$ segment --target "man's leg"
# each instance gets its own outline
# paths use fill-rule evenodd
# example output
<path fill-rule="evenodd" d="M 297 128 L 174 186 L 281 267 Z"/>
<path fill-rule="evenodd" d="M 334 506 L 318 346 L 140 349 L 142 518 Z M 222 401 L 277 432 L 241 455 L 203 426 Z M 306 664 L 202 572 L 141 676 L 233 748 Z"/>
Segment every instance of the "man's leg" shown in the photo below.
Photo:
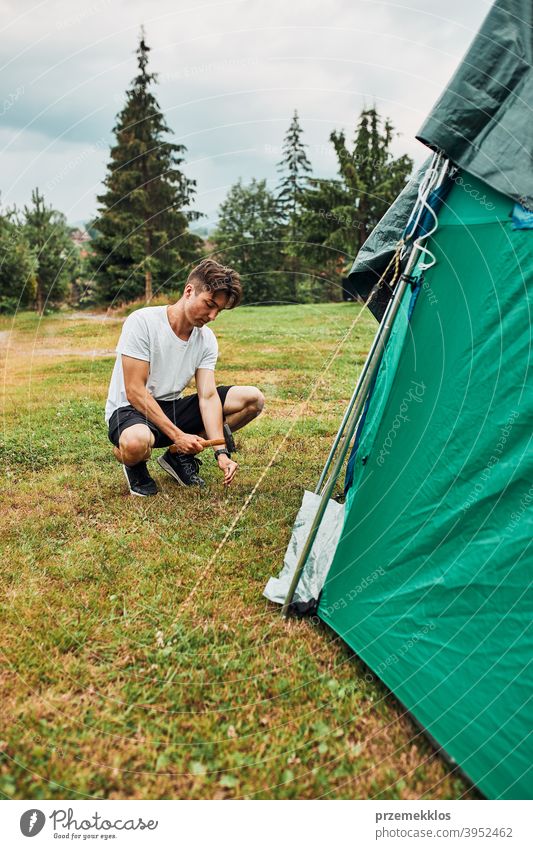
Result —
<path fill-rule="evenodd" d="M 131 494 L 144 497 L 154 495 L 158 492 L 156 483 L 149 474 L 146 465 L 146 461 L 150 456 L 155 440 L 154 435 L 148 426 L 137 422 L 125 428 L 121 433 L 119 439 L 119 446 L 113 448 L 116 459 L 123 464 L 123 469 Z"/>
<path fill-rule="evenodd" d="M 232 386 L 228 391 L 224 402 L 223 409 L 224 417 L 233 432 L 243 427 L 254 419 L 259 416 L 263 409 L 265 401 L 263 394 L 256 386 Z"/>
<path fill-rule="evenodd" d="M 113 449 L 116 459 L 121 463 L 125 465 L 132 466 L 138 463 L 149 459 L 155 440 L 154 435 L 148 426 L 140 423 L 131 425 L 123 430 L 119 438 L 119 447 L 114 447 Z"/>

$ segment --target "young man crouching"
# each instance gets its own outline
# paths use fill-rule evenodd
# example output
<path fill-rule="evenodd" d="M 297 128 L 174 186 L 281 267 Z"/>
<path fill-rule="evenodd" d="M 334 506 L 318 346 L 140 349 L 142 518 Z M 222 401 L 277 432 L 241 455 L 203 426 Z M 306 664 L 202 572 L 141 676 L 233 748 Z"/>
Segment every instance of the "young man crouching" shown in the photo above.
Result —
<path fill-rule="evenodd" d="M 215 375 L 218 347 L 215 335 L 207 325 L 224 309 L 233 309 L 239 305 L 242 295 L 240 278 L 237 272 L 207 258 L 190 272 L 181 298 L 173 305 L 147 307 L 137 310 L 126 319 L 116 350 L 117 356 L 109 388 L 105 416 L 115 456 L 122 464 L 131 495 L 148 496 L 157 494 L 157 487 L 145 464 L 154 448 L 176 445 L 179 453 L 166 451 L 157 462 L 178 484 L 205 486 L 199 472 L 200 461 L 194 456 L 203 449 L 203 439 L 223 439 L 223 423 L 225 419 L 233 432 L 244 426 L 260 414 L 264 404 L 263 394 L 254 386 L 216 386 Z M 233 481 L 238 466 L 224 446 L 214 452 L 226 486 Z M 183 399 L 182 392 L 194 375 L 197 393 Z"/>

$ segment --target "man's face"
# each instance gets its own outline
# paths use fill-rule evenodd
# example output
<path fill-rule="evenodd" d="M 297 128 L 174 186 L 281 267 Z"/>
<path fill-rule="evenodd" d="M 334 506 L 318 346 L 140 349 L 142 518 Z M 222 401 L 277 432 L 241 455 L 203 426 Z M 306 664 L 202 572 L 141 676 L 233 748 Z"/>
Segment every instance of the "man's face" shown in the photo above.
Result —
<path fill-rule="evenodd" d="M 223 291 L 213 292 L 202 291 L 196 294 L 192 286 L 190 292 L 185 291 L 186 299 L 186 316 L 193 326 L 200 327 L 209 322 L 213 321 L 221 310 L 224 309 L 228 299 L 227 293 Z"/>

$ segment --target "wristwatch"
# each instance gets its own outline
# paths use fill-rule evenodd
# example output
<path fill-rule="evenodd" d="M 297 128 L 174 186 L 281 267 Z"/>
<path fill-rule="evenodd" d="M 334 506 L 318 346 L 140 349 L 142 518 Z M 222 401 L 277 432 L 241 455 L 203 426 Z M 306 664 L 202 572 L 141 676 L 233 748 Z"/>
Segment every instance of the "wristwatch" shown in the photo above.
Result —
<path fill-rule="evenodd" d="M 220 455 L 224 454 L 230 458 L 231 460 L 231 455 L 229 451 L 225 448 L 221 448 L 216 450 L 215 449 L 214 455 L 217 460 Z"/>

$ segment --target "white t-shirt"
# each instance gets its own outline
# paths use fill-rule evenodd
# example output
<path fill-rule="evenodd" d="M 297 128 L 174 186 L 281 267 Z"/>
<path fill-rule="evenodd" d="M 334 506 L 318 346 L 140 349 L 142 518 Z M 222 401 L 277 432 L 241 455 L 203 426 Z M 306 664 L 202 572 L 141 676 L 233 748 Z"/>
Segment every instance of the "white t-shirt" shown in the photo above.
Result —
<path fill-rule="evenodd" d="M 122 363 L 122 354 L 151 363 L 146 387 L 156 400 L 173 400 L 179 398 L 198 368 L 215 369 L 218 353 L 218 345 L 213 331 L 208 326 L 194 327 L 188 341 L 181 340 L 174 332 L 169 324 L 166 305 L 142 308 L 132 313 L 124 323 L 119 341 L 116 348 L 117 356 L 111 378 L 105 412 L 105 419 L 108 423 L 112 414 L 117 408 L 129 405 L 125 390 Z"/>

